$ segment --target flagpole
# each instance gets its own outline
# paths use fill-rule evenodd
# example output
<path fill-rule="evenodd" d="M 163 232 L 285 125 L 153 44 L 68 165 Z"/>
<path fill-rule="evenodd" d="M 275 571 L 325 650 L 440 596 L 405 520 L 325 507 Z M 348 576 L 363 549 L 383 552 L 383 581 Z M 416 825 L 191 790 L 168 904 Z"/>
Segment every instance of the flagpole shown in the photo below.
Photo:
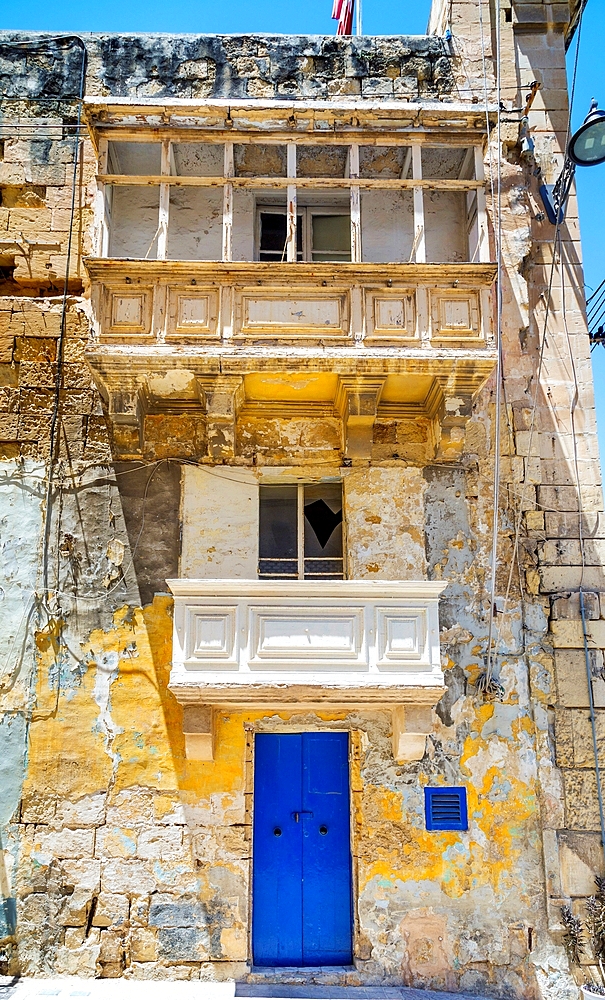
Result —
<path fill-rule="evenodd" d="M 356 0 L 356 35 L 362 35 L 362 0 Z"/>

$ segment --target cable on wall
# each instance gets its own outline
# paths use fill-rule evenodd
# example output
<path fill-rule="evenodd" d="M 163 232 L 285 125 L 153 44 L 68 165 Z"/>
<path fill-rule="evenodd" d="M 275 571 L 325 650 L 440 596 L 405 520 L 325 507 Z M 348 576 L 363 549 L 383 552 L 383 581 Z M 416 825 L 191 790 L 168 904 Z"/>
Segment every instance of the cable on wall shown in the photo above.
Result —
<path fill-rule="evenodd" d="M 496 24 L 496 82 L 497 116 L 496 128 L 498 152 L 495 199 L 493 188 L 493 168 L 490 154 L 490 178 L 492 178 L 492 215 L 496 207 L 496 230 L 495 234 L 497 271 L 496 276 L 497 295 L 496 310 L 496 348 L 497 352 L 495 409 L 493 503 L 490 583 L 489 590 L 490 602 L 485 673 L 480 676 L 477 682 L 477 689 L 485 693 L 501 693 L 501 685 L 493 679 L 494 659 L 492 651 L 497 564 L 497 552 L 499 521 L 500 465 L 500 434 L 502 390 L 502 219 L 501 122 L 502 113 L 501 50 L 501 0 L 497 0 L 495 12 Z M 482 10 L 480 2 L 480 20 L 484 82 L 487 114 L 487 81 Z"/>

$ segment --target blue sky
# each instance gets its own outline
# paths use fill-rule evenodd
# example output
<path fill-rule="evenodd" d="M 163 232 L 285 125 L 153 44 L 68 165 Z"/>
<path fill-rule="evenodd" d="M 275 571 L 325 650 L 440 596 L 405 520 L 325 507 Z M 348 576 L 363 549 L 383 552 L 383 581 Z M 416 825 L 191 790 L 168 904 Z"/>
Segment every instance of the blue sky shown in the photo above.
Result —
<path fill-rule="evenodd" d="M 22 0 L 21 4 L 5 5 L 2 28 L 9 29 L 65 31 L 162 32 L 256 32 L 332 34 L 336 23 L 330 20 L 331 0 L 307 0 L 303 3 L 268 0 L 231 0 L 218 3 L 214 0 L 200 0 L 196 3 L 168 3 L 164 0 L 106 0 L 99 4 L 83 4 L 74 0 Z M 603 56 L 603 38 L 605 34 L 605 0 L 589 0 L 583 19 L 572 127 L 581 124 L 594 95 L 605 109 L 605 60 Z M 602 251 L 603 235 L 605 231 L 605 165 L 577 170 L 577 179 L 586 285 L 589 293 L 605 276 L 605 256 Z M 405 0 L 396 4 L 389 0 L 363 0 L 363 34 L 424 33 L 431 0 Z M 605 458 L 605 346 L 592 351 L 601 447 L 601 453 Z M 569 54 L 570 73 L 575 52 L 575 40 Z"/>

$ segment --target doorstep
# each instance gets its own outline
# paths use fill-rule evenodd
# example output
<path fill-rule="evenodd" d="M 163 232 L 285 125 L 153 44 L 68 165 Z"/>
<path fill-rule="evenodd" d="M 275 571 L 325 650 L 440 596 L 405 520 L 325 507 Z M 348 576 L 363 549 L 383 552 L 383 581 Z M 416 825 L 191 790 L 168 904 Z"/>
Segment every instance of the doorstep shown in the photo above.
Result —
<path fill-rule="evenodd" d="M 234 982 L 206 982 L 198 980 L 179 981 L 169 980 L 93 979 L 74 977 L 40 978 L 22 978 L 0 977 L 0 1000 L 232 1000 L 236 998 L 253 998 L 257 1000 L 353 1000 L 484 1000 L 479 996 L 466 993 L 454 993 L 400 986 L 335 986 L 317 985 Z M 309 968 L 295 971 L 309 975 Z M 323 972 L 334 972 L 334 967 L 326 967 Z M 262 970 L 268 975 L 271 970 Z"/>

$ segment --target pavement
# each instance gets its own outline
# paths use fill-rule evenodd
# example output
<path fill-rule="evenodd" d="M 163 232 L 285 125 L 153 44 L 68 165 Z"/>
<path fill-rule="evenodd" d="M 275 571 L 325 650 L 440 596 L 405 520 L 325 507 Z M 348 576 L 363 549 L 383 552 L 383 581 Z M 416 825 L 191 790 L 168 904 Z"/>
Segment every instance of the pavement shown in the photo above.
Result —
<path fill-rule="evenodd" d="M 157 981 L 122 979 L 48 978 L 20 978 L 0 977 L 0 1000 L 233 1000 L 237 998 L 252 998 L 256 1000 L 364 1000 L 482 1000 L 475 995 L 403 987 L 357 986 L 344 987 L 305 985 L 286 985 L 270 983 L 253 984 L 238 982 L 213 983 L 200 981 Z"/>

